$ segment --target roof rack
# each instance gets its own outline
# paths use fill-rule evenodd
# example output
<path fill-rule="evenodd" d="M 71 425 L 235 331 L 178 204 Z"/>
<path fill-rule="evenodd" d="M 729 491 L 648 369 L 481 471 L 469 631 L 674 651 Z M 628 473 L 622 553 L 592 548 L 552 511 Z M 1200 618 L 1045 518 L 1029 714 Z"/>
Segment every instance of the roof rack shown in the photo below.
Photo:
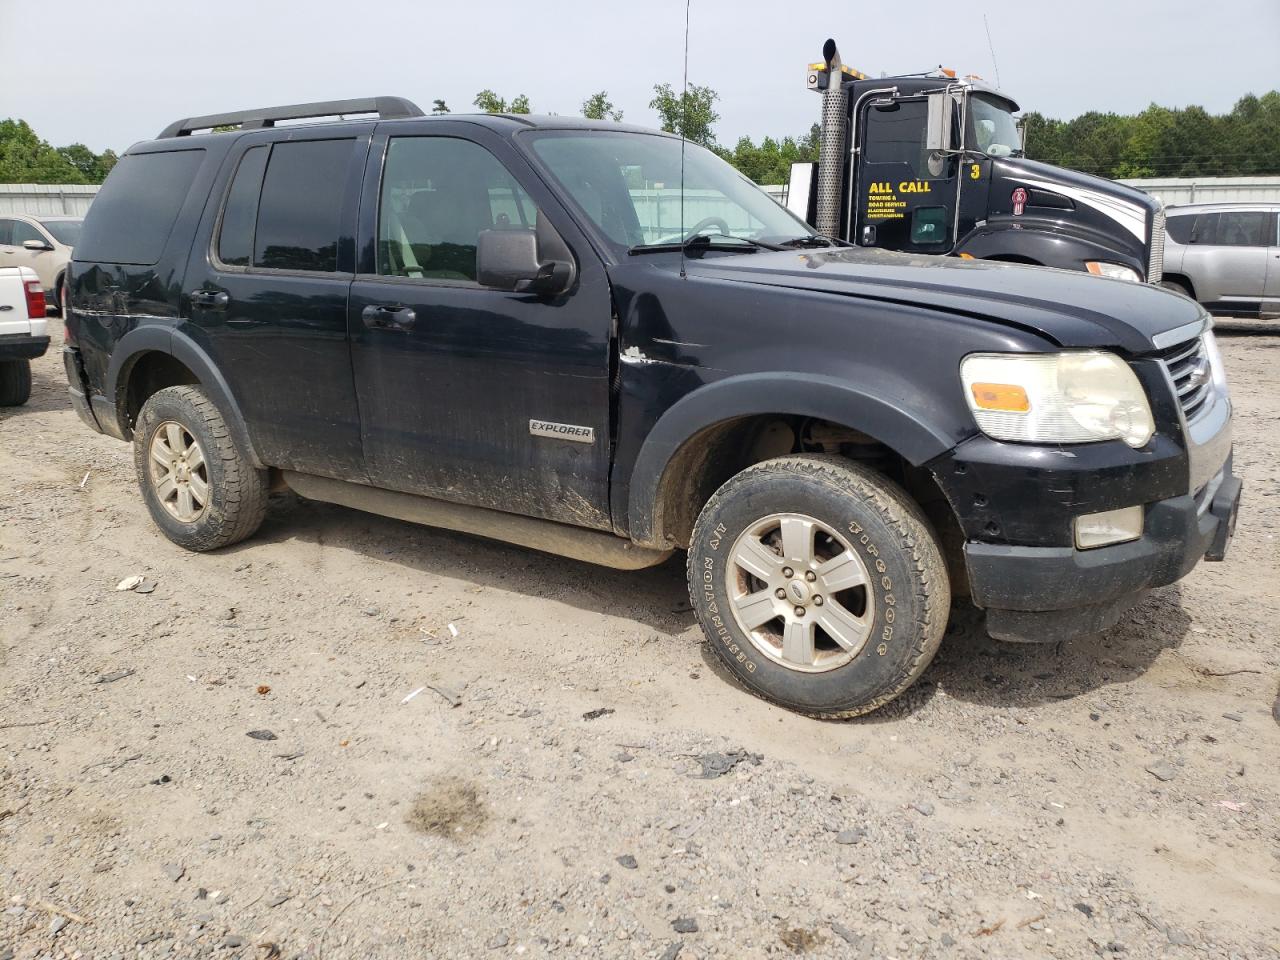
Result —
<path fill-rule="evenodd" d="M 278 121 L 284 121 L 353 114 L 377 114 L 380 120 L 425 116 L 424 112 L 414 103 L 402 97 L 379 97 L 329 101 L 261 108 L 180 119 L 166 127 L 159 135 L 158 139 L 187 136 L 196 131 L 222 126 L 234 125 L 244 130 L 272 127 Z"/>

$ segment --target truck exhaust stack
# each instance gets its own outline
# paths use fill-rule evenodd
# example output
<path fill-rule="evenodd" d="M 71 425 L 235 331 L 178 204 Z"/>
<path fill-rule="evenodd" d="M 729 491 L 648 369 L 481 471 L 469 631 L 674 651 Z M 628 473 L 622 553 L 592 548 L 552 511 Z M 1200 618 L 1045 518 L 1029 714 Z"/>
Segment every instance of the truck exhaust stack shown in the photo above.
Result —
<path fill-rule="evenodd" d="M 823 93 L 822 122 L 822 134 L 819 157 L 815 225 L 818 232 L 829 237 L 840 237 L 844 160 L 848 114 L 840 57 L 834 39 L 828 39 L 823 46 L 823 57 L 827 67 L 827 86 Z"/>

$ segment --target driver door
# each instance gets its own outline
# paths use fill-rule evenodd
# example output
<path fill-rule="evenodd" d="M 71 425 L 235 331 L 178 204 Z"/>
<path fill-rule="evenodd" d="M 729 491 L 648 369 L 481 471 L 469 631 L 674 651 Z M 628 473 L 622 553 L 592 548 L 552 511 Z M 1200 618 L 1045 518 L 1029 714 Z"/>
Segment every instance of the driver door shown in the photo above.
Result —
<path fill-rule="evenodd" d="M 889 104 L 872 101 L 863 107 L 858 120 L 860 160 L 856 189 L 857 227 L 849 238 L 860 245 L 909 252 L 944 254 L 953 248 L 960 161 L 955 155 L 934 160 L 926 150 L 927 98 L 893 99 Z"/>

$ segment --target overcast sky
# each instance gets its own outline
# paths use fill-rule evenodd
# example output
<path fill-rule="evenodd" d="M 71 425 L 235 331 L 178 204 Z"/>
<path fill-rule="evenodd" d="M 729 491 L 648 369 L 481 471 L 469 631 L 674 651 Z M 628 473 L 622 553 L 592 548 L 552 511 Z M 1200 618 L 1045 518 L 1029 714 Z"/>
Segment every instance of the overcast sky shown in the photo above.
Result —
<path fill-rule="evenodd" d="M 442 3 L 431 0 L 57 0 L 0 0 L 0 61 L 4 66 L 0 115 L 23 118 L 56 147 L 75 141 L 120 151 L 179 117 L 265 105 L 383 94 L 405 95 L 426 109 L 439 96 L 456 112 L 469 111 L 476 92 L 489 86 L 507 98 L 525 92 L 537 112 L 576 113 L 587 94 L 606 88 L 628 122 L 657 125 L 649 103 L 655 82 L 681 86 L 684 1 L 482 0 Z M 804 3 L 781 0 L 692 0 L 689 80 L 720 92 L 718 141 L 802 133 L 819 115 L 819 98 L 804 89 L 804 65 L 819 58 L 824 38 L 835 37 L 846 62 L 874 76 L 948 66 L 992 80 L 997 76 L 982 17 L 986 14 L 1002 87 L 1026 109 L 1065 119 L 1089 110 L 1135 112 L 1152 103 L 1227 111 L 1242 94 L 1280 87 L 1280 0 L 1010 0 Z"/>

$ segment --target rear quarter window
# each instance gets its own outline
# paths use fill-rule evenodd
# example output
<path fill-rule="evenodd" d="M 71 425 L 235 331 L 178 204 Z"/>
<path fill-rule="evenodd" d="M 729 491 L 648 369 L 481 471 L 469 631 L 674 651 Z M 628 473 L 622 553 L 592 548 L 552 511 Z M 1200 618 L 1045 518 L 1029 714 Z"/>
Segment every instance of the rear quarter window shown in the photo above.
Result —
<path fill-rule="evenodd" d="M 153 265 L 159 261 L 175 222 L 205 155 L 204 149 L 128 154 L 116 164 L 94 201 L 84 221 L 83 232 L 74 254 L 76 260 L 92 262 Z"/>
<path fill-rule="evenodd" d="M 1166 221 L 1166 229 L 1170 237 L 1176 242 L 1184 245 L 1190 242 L 1193 224 L 1196 218 L 1194 214 L 1170 215 Z"/>

